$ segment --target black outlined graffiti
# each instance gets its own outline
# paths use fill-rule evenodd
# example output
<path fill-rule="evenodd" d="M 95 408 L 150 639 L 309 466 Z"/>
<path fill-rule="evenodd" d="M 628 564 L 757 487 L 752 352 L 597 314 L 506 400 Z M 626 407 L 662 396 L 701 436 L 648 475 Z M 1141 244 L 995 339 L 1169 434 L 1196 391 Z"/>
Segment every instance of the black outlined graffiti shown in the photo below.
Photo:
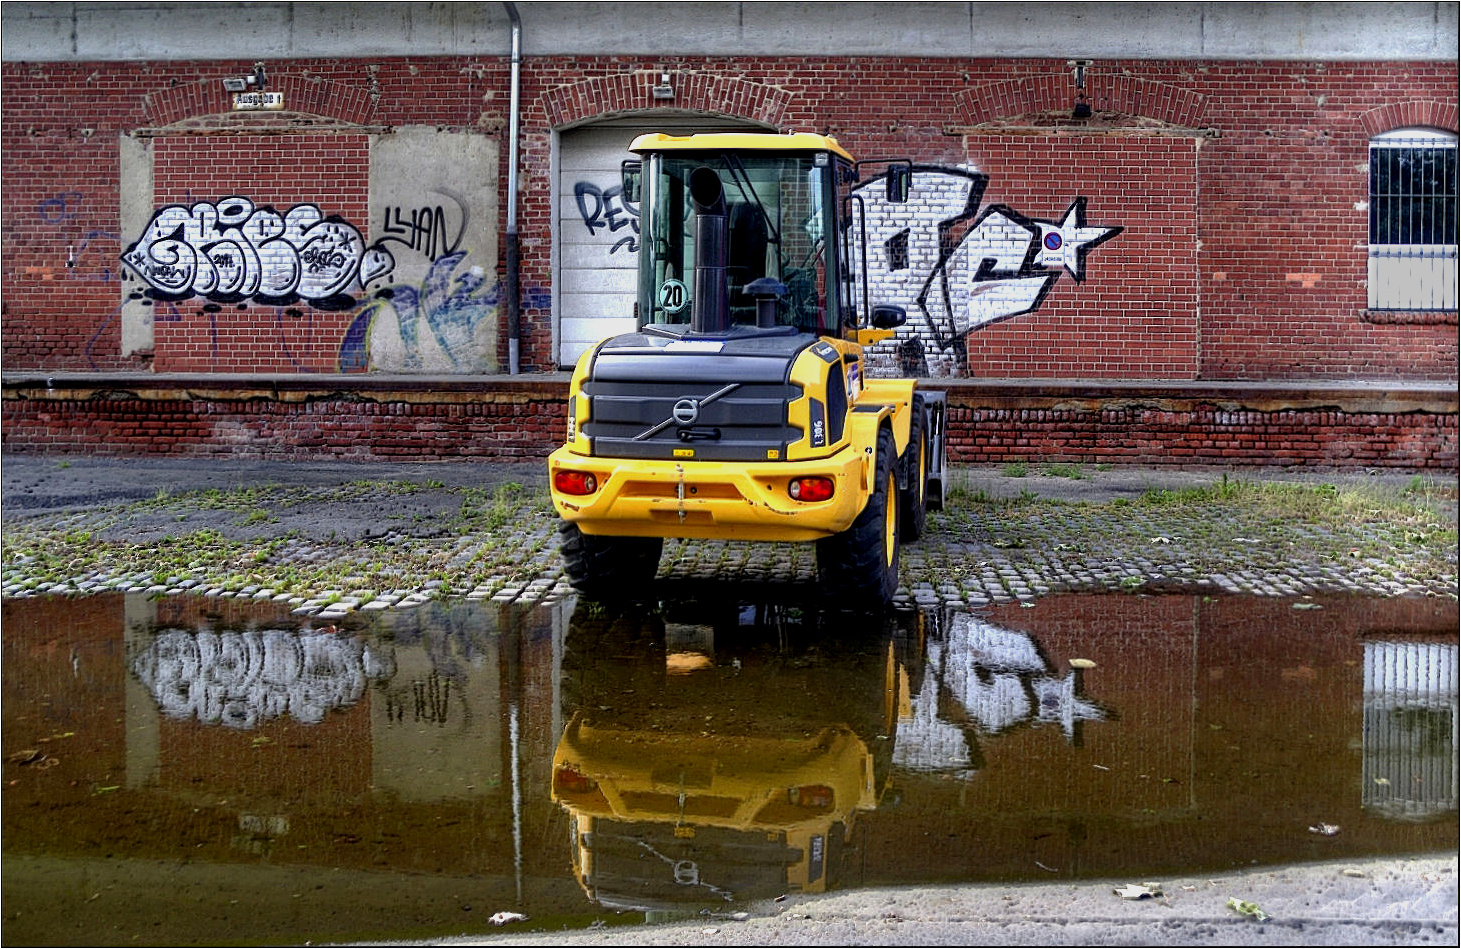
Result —
<path fill-rule="evenodd" d="M 431 260 L 456 252 L 460 247 L 468 225 L 469 214 L 465 198 L 444 189 L 433 189 L 434 193 L 442 194 L 452 200 L 456 206 L 454 215 L 443 205 L 408 208 L 397 206 L 387 206 L 384 211 L 379 244 L 398 243 Z M 454 234 L 449 227 L 449 219 L 453 216 L 458 220 Z"/>
<path fill-rule="evenodd" d="M 362 287 L 392 271 L 395 258 L 379 243 L 368 248 L 359 230 L 338 216 L 325 216 L 315 204 L 298 204 L 282 216 L 270 206 L 257 207 L 246 197 L 232 196 L 214 203 L 198 202 L 188 208 L 176 204 L 157 211 L 141 238 L 120 257 L 124 264 L 150 286 L 149 297 L 174 301 L 200 295 L 216 302 L 236 302 L 253 298 L 282 304 L 302 298 L 321 308 L 344 308 L 355 303 L 345 290 L 357 286 Z"/>
<path fill-rule="evenodd" d="M 627 226 L 632 229 L 632 234 L 623 236 L 614 243 L 610 250 L 610 255 L 625 247 L 631 254 L 637 251 L 640 226 L 637 208 L 625 201 L 621 184 L 604 189 L 590 182 L 580 181 L 574 185 L 575 199 L 583 221 L 592 236 L 605 226 L 612 235 Z"/>
<path fill-rule="evenodd" d="M 953 361 L 958 375 L 967 373 L 967 355 L 962 341 L 977 328 L 1037 310 L 1063 271 L 1082 283 L 1088 250 L 1121 233 L 1122 227 L 1088 226 L 1085 215 L 1086 197 L 1076 197 L 1060 221 L 1031 219 L 999 203 L 979 209 L 990 178 L 972 169 L 916 164 L 909 202 L 897 205 L 887 203 L 881 177 L 859 185 L 856 191 L 866 207 L 869 252 L 868 279 L 874 299 L 903 304 L 920 313 L 937 350 Z"/>

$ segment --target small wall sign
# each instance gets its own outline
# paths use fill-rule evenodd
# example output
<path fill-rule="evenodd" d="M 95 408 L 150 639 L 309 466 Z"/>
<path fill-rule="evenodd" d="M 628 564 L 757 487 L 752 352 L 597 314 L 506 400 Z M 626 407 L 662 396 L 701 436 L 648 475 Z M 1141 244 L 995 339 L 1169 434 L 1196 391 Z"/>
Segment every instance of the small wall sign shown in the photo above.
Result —
<path fill-rule="evenodd" d="M 233 94 L 232 103 L 232 109 L 236 111 L 281 110 L 284 106 L 284 96 L 282 92 L 242 92 Z"/>

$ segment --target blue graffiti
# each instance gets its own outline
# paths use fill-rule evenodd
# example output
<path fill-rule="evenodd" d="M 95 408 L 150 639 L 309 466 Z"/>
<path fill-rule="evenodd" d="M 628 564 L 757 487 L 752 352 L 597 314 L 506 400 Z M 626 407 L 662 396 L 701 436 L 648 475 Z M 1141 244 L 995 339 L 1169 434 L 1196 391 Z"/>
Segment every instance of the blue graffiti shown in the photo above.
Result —
<path fill-rule="evenodd" d="M 380 292 L 353 320 L 341 342 L 338 365 L 343 373 L 385 368 L 407 371 L 489 372 L 496 368 L 490 355 L 492 350 L 481 338 L 483 330 L 494 331 L 499 292 L 478 266 L 459 274 L 455 272 L 467 255 L 460 250 L 435 260 L 420 287 L 398 286 Z"/>

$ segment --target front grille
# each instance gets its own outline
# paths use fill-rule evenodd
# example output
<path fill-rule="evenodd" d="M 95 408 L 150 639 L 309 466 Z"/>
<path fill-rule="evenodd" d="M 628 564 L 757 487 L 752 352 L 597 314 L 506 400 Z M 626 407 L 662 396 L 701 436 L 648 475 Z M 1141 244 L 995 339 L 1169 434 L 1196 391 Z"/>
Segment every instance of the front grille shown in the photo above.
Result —
<path fill-rule="evenodd" d="M 594 455 L 632 458 L 673 459 L 693 448 L 695 460 L 766 460 L 771 457 L 784 458 L 788 444 L 801 438 L 801 431 L 787 423 L 789 402 L 801 397 L 801 387 L 787 383 L 596 381 L 585 382 L 583 390 L 590 400 L 590 418 L 582 430 L 592 441 Z"/>

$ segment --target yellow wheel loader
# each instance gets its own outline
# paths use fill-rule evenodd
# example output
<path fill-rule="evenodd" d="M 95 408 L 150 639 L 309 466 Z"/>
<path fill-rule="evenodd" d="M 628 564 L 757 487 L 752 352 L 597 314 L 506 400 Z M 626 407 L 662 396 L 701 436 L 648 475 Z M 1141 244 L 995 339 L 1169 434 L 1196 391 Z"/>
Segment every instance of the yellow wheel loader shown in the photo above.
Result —
<path fill-rule="evenodd" d="M 641 207 L 636 331 L 606 339 L 584 354 L 571 377 L 566 443 L 549 457 L 550 481 L 567 577 L 579 592 L 596 600 L 643 595 L 656 573 L 664 537 L 816 542 L 819 585 L 836 601 L 856 608 L 889 603 L 898 588 L 899 545 L 922 534 L 926 510 L 942 506 L 944 394 L 918 392 L 914 380 L 873 378 L 865 371 L 865 348 L 892 337 L 907 318 L 902 307 L 878 304 L 867 278 L 867 255 L 887 252 L 867 245 L 859 165 L 833 138 L 813 134 L 716 133 L 685 136 L 645 135 L 634 140 L 624 171 L 625 195 Z M 883 161 L 882 185 L 894 205 L 908 200 L 912 164 Z"/>

